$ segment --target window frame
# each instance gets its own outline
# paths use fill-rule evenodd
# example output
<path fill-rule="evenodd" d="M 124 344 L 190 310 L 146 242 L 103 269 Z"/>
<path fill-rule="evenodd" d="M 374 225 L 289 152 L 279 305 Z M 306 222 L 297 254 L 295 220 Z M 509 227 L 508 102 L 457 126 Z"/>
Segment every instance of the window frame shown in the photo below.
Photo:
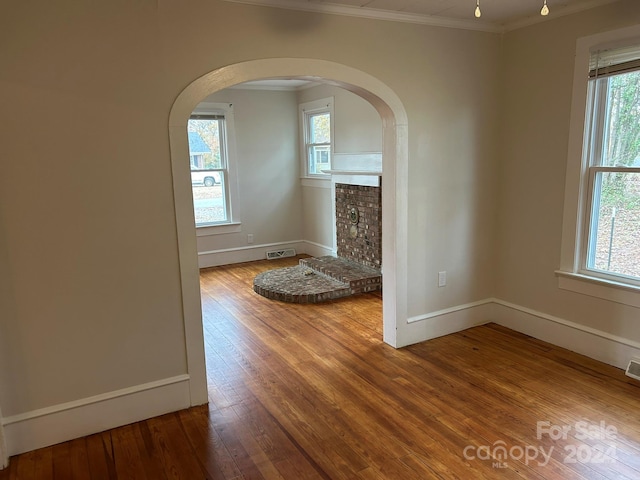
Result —
<path fill-rule="evenodd" d="M 312 146 L 329 146 L 329 165 L 327 170 L 331 170 L 334 154 L 334 145 L 335 141 L 334 128 L 334 97 L 329 97 L 299 104 L 300 120 L 301 169 L 302 177 L 307 179 L 330 180 L 330 173 L 314 173 L 310 172 L 311 160 L 309 153 Z M 330 137 L 331 141 L 328 143 L 310 143 L 311 129 L 310 117 L 317 115 L 323 114 L 329 113 L 330 129 Z"/>
<path fill-rule="evenodd" d="M 597 270 L 587 268 L 593 199 L 595 177 L 598 172 L 622 169 L 626 172 L 640 171 L 633 167 L 609 167 L 594 164 L 594 150 L 601 146 L 603 122 L 596 126 L 591 120 L 593 116 L 592 108 L 603 108 L 602 96 L 606 94 L 606 89 L 590 88 L 588 75 L 591 52 L 601 49 L 635 45 L 640 46 L 640 25 L 577 39 L 576 49 L 565 190 L 565 197 L 563 217 L 560 267 L 556 272 L 559 288 L 576 292 L 640 308 L 640 282 L 633 278 L 622 275 L 614 275 Z M 601 129 L 594 132 L 595 127 Z M 593 97 L 600 94 L 600 98 Z"/>
<path fill-rule="evenodd" d="M 607 111 L 608 104 L 607 100 L 610 80 L 614 75 L 599 78 L 595 77 L 588 80 L 587 111 L 585 121 L 585 143 L 589 146 L 584 153 L 587 169 L 584 180 L 587 194 L 585 200 L 584 213 L 585 217 L 582 222 L 584 229 L 581 239 L 580 266 L 579 273 L 610 281 L 626 283 L 640 287 L 640 278 L 598 269 L 591 266 L 596 247 L 594 237 L 597 233 L 598 223 L 596 219 L 600 204 L 600 199 L 596 193 L 599 189 L 597 177 L 599 173 L 640 173 L 640 168 L 625 166 L 609 166 L 603 165 L 603 150 L 606 133 Z M 640 50 L 640 43 L 637 43 L 638 50 Z"/>
<path fill-rule="evenodd" d="M 240 226 L 238 192 L 237 183 L 236 148 L 233 104 L 229 103 L 207 102 L 200 102 L 193 111 L 189 119 L 207 119 L 207 117 L 222 117 L 222 127 L 219 131 L 221 146 L 221 168 L 201 170 L 191 170 L 189 171 L 208 171 L 217 172 L 221 175 L 227 219 L 225 221 L 195 224 L 197 236 L 203 236 L 215 234 L 229 233 L 239 231 Z"/>

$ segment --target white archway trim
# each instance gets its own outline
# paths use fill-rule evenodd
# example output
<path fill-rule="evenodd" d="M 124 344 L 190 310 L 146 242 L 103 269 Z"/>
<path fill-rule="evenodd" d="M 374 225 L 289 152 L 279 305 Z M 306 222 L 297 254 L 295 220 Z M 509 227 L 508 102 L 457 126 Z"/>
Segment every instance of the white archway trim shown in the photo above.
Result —
<path fill-rule="evenodd" d="M 173 104 L 169 119 L 169 132 L 181 281 L 188 370 L 190 378 L 191 405 L 207 403 L 207 388 L 196 241 L 188 155 L 186 128 L 188 119 L 197 104 L 212 93 L 243 82 L 269 78 L 300 78 L 330 83 L 350 91 L 369 101 L 380 114 L 383 125 L 382 228 L 383 232 L 382 251 L 384 301 L 383 306 L 383 338 L 386 343 L 398 348 L 398 329 L 407 327 L 407 261 L 408 234 L 407 230 L 408 134 L 406 111 L 399 98 L 389 87 L 373 76 L 348 66 L 324 60 L 292 58 L 271 58 L 244 62 L 220 68 L 197 79 L 183 90 Z"/>

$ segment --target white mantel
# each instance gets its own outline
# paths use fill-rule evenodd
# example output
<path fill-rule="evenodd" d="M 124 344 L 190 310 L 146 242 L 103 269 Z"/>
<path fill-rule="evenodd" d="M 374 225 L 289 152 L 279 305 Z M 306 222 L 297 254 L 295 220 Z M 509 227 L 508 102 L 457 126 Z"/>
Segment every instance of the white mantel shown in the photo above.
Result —
<path fill-rule="evenodd" d="M 335 193 L 335 183 L 355 185 L 375 186 L 379 188 L 382 172 L 349 171 L 344 170 L 328 170 L 323 172 L 331 174 L 331 179 L 332 187 Z"/>
<path fill-rule="evenodd" d="M 337 255 L 336 214 L 336 184 L 358 185 L 379 187 L 381 186 L 382 166 L 382 153 L 378 152 L 367 152 L 365 153 L 334 153 L 332 160 L 332 170 L 322 171 L 331 175 L 331 190 L 332 206 L 333 228 L 333 256 Z"/>
<path fill-rule="evenodd" d="M 332 182 L 332 193 L 335 197 L 335 183 L 355 185 L 375 186 L 379 187 L 381 185 L 382 167 L 382 154 L 378 152 L 372 152 L 370 153 L 334 153 L 332 160 L 332 169 L 323 171 L 323 173 L 331 174 Z"/>

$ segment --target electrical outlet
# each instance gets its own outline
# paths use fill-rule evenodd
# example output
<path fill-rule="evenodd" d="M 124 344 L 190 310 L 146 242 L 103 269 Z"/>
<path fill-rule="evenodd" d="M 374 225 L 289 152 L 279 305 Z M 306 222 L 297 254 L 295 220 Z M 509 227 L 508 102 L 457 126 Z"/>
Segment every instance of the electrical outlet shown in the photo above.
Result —
<path fill-rule="evenodd" d="M 247 237 L 247 243 L 249 244 L 253 244 L 254 240 L 254 235 L 252 234 L 248 234 Z"/>
<path fill-rule="evenodd" d="M 442 272 L 438 272 L 438 287 L 442 287 L 446 286 L 447 278 L 447 272 L 445 271 L 440 271 Z"/>

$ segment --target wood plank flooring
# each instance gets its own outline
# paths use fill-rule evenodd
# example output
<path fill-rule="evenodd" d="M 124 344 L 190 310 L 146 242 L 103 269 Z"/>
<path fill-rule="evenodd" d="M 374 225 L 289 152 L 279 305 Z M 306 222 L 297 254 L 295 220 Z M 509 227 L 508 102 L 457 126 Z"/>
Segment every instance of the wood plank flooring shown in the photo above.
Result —
<path fill-rule="evenodd" d="M 297 264 L 296 258 L 212 268 L 202 272 L 201 279 L 210 404 L 174 413 L 14 457 L 8 469 L 0 472 L 0 480 L 17 479 L 188 479 L 402 479 L 640 479 L 640 383 L 629 379 L 618 369 L 491 324 L 398 350 L 382 343 L 381 300 L 379 292 L 317 305 L 284 304 L 268 300 L 252 292 L 252 277 L 266 269 Z M 544 430 L 538 431 L 538 422 L 544 422 Z"/>

